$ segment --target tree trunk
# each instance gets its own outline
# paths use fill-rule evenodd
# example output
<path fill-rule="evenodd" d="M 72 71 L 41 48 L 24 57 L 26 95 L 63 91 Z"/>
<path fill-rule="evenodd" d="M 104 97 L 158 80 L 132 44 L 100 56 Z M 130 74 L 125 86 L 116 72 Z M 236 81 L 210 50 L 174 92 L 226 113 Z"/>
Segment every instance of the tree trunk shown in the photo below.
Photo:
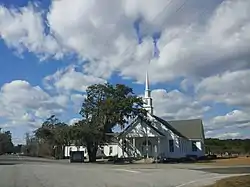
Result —
<path fill-rule="evenodd" d="M 89 162 L 96 162 L 96 155 L 98 147 L 99 146 L 95 143 L 87 143 L 87 149 L 89 158 Z"/>

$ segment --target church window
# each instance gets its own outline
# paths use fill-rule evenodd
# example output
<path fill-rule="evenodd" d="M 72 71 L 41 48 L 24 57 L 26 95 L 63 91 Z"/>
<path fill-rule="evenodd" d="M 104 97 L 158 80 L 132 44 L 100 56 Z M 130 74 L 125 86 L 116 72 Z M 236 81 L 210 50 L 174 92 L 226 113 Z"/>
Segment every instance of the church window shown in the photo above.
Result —
<path fill-rule="evenodd" d="M 198 149 L 197 148 L 196 141 L 192 141 L 192 150 L 193 152 L 197 152 Z"/>
<path fill-rule="evenodd" d="M 169 140 L 169 150 L 170 152 L 174 152 L 174 141 L 173 140 Z"/>
<path fill-rule="evenodd" d="M 110 156 L 113 152 L 113 147 L 111 145 L 109 148 L 109 154 Z"/>

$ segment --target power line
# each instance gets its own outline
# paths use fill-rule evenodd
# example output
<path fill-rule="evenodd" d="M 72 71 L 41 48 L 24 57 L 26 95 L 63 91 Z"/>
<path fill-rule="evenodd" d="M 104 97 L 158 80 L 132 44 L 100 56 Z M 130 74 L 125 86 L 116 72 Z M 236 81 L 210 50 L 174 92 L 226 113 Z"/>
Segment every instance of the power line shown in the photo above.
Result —
<path fill-rule="evenodd" d="M 186 4 L 188 0 L 185 0 L 174 12 L 174 14 L 178 13 L 179 11 L 183 10 L 183 9 Z M 172 0 L 171 0 L 170 3 L 167 4 L 163 10 L 156 15 L 153 19 L 153 21 L 164 11 L 168 8 L 172 1 L 173 2 Z M 133 47 L 134 46 L 130 46 L 129 48 L 128 46 L 120 56 L 122 56 L 126 53 L 127 53 L 129 49 Z"/>
<path fill-rule="evenodd" d="M 156 19 L 157 18 L 164 12 L 165 12 L 174 1 L 175 0 L 170 0 L 159 13 L 158 13 L 152 18 L 153 19 L 149 21 L 154 22 Z M 112 36 L 112 32 L 111 34 L 107 36 L 107 40 L 101 45 L 104 46 L 107 44 L 108 44 L 110 36 Z M 125 15 L 121 16 L 120 16 L 118 20 L 118 21 L 122 19 L 124 16 Z M 122 54 L 125 53 L 128 48 L 127 49 L 126 48 Z"/>
<path fill-rule="evenodd" d="M 181 5 L 177 7 L 173 13 L 168 17 L 167 16 L 167 21 L 164 22 L 165 25 L 168 20 L 169 20 L 175 15 L 183 11 L 185 6 L 186 6 L 189 0 L 184 0 L 181 4 Z M 174 0 L 170 0 L 158 14 L 152 18 L 151 22 L 153 22 L 160 16 L 173 4 Z M 204 11 L 201 13 L 200 13 L 197 11 L 196 11 L 193 18 L 194 18 L 188 25 L 186 28 L 188 28 L 193 22 L 197 17 L 201 17 L 206 11 Z M 125 54 L 129 52 L 132 48 L 133 50 L 134 45 L 130 45 L 118 56 L 125 56 Z M 180 35 L 180 33 L 176 33 L 175 35 L 171 37 L 172 39 L 179 35 Z M 141 32 L 146 32 L 150 29 L 149 28 L 148 26 L 146 29 Z M 109 41 L 109 39 L 107 39 L 104 43 L 103 45 L 106 45 Z M 120 20 L 125 16 L 120 16 L 118 20 Z M 111 35 L 112 34 L 108 35 L 111 36 Z M 107 38 L 109 38 L 108 36 Z"/>
<path fill-rule="evenodd" d="M 194 20 L 197 18 L 200 18 L 205 15 L 206 11 L 205 9 L 204 11 L 200 12 L 196 12 L 194 17 L 195 19 L 193 19 L 193 21 L 189 22 L 189 24 L 184 28 L 189 28 L 192 24 Z M 168 43 L 178 36 L 182 34 L 183 34 L 184 31 L 180 33 L 177 33 L 171 37 L 171 39 L 166 43 Z"/>
<path fill-rule="evenodd" d="M 170 8 L 170 4 L 171 5 L 175 2 L 177 1 L 171 0 L 164 6 L 164 7 L 161 11 L 156 14 L 150 21 L 151 22 L 153 22 L 163 13 Z M 176 10 L 175 8 L 174 14 L 175 14 L 182 10 L 185 5 L 186 4 L 188 0 L 184 0 L 184 1 Z M 102 44 L 102 46 L 106 46 L 110 41 L 109 39 L 112 35 L 112 33 L 109 35 L 105 37 L 107 37 L 106 41 Z M 131 45 L 125 49 L 120 55 L 122 56 L 130 50 L 133 46 L 134 45 Z M 149 25 L 143 32 L 148 32 L 149 28 L 150 29 Z M 118 21 L 122 19 L 123 17 L 124 19 L 124 15 L 123 15 L 118 18 Z M 58 0 L 56 1 L 60 1 L 62 0 Z"/>
<path fill-rule="evenodd" d="M 204 17 L 206 14 L 207 12 L 208 14 L 208 10 L 206 10 L 206 8 L 201 12 L 196 11 L 196 13 L 192 15 L 196 15 L 194 16 L 193 17 L 193 18 L 191 22 L 189 22 L 189 24 L 185 27 L 188 28 L 192 25 L 191 24 L 197 19 L 195 18 L 200 18 L 200 19 Z M 171 40 L 173 39 L 180 35 L 180 33 L 176 33 L 175 35 L 170 38 L 172 39 L 167 42 L 173 41 Z M 223 1 L 218 5 L 220 5 L 225 1 Z"/>

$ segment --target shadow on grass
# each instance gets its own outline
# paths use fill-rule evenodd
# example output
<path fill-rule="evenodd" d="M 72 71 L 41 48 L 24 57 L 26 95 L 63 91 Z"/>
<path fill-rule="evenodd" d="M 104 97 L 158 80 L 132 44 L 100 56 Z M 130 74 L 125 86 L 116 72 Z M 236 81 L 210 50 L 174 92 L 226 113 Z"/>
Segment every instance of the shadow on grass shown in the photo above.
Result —
<path fill-rule="evenodd" d="M 105 165 L 103 164 L 110 165 L 122 165 L 135 164 L 133 162 L 129 162 L 123 161 L 124 162 L 120 161 L 119 162 L 113 161 L 101 161 L 97 160 L 96 162 L 86 162 L 84 163 L 97 164 L 101 164 Z"/>
<path fill-rule="evenodd" d="M 12 163 L 2 162 L 4 163 L 0 163 L 0 167 L 2 165 L 16 165 L 20 163 Z"/>
<path fill-rule="evenodd" d="M 223 157 L 216 158 L 218 157 L 213 157 L 203 156 L 205 157 L 197 158 L 188 157 L 180 158 L 165 158 L 157 161 L 158 164 L 203 164 L 216 163 L 216 160 L 223 159 L 231 159 L 235 157 L 227 157 L 221 158 Z M 135 162 L 142 159 L 126 158 L 115 158 L 117 159 L 107 158 L 109 159 L 101 160 L 97 159 L 97 161 L 92 163 L 97 164 L 101 164 L 118 165 L 122 165 L 137 164 L 135 165 L 142 164 L 155 164 L 156 162 L 156 161 L 150 162 L 139 162 L 141 163 Z M 84 163 L 91 163 L 91 162 L 84 161 L 86 162 Z"/>
<path fill-rule="evenodd" d="M 154 164 L 156 163 L 155 161 L 151 162 L 135 162 L 139 160 L 137 159 L 119 159 L 115 160 L 98 160 L 95 162 L 89 162 L 85 161 L 85 163 L 101 164 L 114 165 L 127 165 L 132 164 L 136 165 L 145 164 Z M 215 161 L 213 160 L 184 160 L 175 159 L 171 160 L 161 161 L 156 162 L 159 164 L 180 164 L 201 163 L 212 163 Z"/>

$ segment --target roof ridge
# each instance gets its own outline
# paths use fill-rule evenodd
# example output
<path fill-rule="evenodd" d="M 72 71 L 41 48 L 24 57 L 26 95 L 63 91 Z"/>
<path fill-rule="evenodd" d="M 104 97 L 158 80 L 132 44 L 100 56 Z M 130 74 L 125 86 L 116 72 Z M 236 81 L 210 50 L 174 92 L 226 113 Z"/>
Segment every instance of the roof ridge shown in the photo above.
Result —
<path fill-rule="evenodd" d="M 198 120 L 202 121 L 202 119 L 200 118 L 194 118 L 192 119 L 187 119 L 173 120 L 168 120 L 168 122 L 177 121 L 187 121 Z M 165 121 L 166 121 L 166 120 L 165 119 Z"/>

